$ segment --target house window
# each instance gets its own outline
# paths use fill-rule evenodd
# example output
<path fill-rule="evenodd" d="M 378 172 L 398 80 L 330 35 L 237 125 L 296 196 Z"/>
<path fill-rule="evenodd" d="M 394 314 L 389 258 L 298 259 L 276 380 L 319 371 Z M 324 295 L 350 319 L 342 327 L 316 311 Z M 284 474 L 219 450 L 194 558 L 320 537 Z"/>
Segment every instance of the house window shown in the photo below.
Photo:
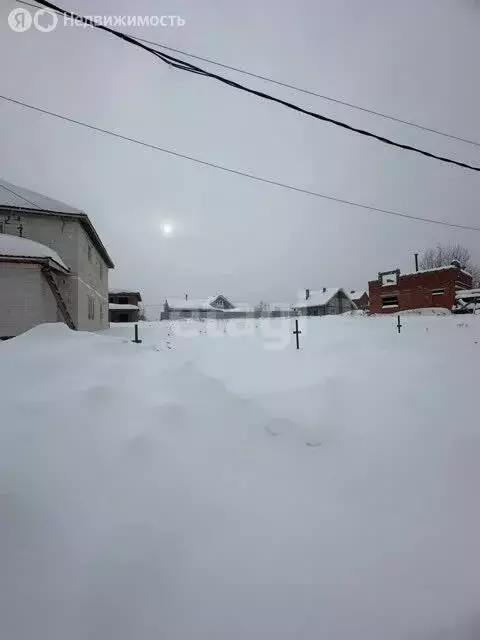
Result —
<path fill-rule="evenodd" d="M 103 323 L 104 315 L 104 307 L 103 303 L 100 303 L 99 310 L 99 318 Z"/>
<path fill-rule="evenodd" d="M 0 233 L 5 233 L 5 226 L 3 221 L 0 221 Z"/>
<path fill-rule="evenodd" d="M 432 290 L 432 296 L 443 295 L 445 293 L 445 289 L 436 289 Z"/>
<path fill-rule="evenodd" d="M 128 297 L 119 297 L 118 300 L 118 304 L 128 304 L 129 302 Z"/>
<path fill-rule="evenodd" d="M 92 262 L 92 248 L 89 244 L 88 246 L 88 261 L 91 262 Z"/>
<path fill-rule="evenodd" d="M 382 308 L 398 307 L 398 296 L 396 295 L 394 296 L 390 296 L 382 297 Z"/>
<path fill-rule="evenodd" d="M 90 320 L 94 320 L 95 318 L 95 302 L 93 297 L 89 296 L 88 297 L 88 319 Z"/>

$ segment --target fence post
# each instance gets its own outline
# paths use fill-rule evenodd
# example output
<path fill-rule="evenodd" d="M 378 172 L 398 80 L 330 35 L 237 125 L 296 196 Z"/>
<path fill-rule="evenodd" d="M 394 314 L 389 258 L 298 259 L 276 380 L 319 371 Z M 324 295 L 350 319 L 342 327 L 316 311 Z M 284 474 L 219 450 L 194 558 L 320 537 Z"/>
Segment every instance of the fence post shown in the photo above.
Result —
<path fill-rule="evenodd" d="M 142 343 L 142 340 L 139 339 L 138 332 L 138 324 L 135 324 L 134 329 L 135 338 L 131 341 L 138 344 Z"/>

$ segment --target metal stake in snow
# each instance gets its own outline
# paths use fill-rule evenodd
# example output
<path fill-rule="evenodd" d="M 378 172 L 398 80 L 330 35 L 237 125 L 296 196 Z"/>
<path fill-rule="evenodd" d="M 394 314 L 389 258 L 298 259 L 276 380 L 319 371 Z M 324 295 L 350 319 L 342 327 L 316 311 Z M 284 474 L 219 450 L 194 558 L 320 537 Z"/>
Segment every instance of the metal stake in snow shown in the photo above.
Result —
<path fill-rule="evenodd" d="M 138 334 L 138 324 L 135 324 L 134 330 L 135 332 L 135 339 L 131 341 L 138 344 L 142 343 L 142 340 L 139 339 Z"/>
<path fill-rule="evenodd" d="M 293 333 L 296 337 L 296 345 L 297 351 L 300 347 L 299 342 L 299 335 L 302 333 L 298 326 L 298 319 L 296 319 L 295 322 L 295 329 L 293 332 Z"/>
<path fill-rule="evenodd" d="M 397 324 L 398 333 L 400 334 L 401 332 L 402 323 L 401 325 L 401 319 L 400 315 L 398 315 Z"/>

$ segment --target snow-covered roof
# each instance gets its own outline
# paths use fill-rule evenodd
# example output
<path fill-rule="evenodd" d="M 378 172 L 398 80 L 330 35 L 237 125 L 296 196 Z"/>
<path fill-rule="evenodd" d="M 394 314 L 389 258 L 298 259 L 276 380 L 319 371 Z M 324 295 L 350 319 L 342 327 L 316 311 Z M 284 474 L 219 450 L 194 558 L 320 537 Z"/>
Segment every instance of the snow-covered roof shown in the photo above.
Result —
<path fill-rule="evenodd" d="M 32 207 L 47 211 L 62 213 L 68 213 L 74 215 L 82 214 L 83 212 L 69 205 L 59 201 L 54 200 L 48 197 L 38 193 L 30 191 L 21 187 L 10 183 L 4 180 L 0 179 L 0 206 L 16 207 L 21 208 L 30 208 Z"/>
<path fill-rule="evenodd" d="M 407 273 L 401 273 L 400 276 L 408 276 L 415 275 L 423 273 L 427 273 L 454 269 L 461 272 L 466 275 L 470 276 L 472 275 L 468 272 L 455 266 L 450 264 L 451 265 L 447 265 L 439 267 L 427 269 L 420 270 Z"/>
<path fill-rule="evenodd" d="M 68 271 L 69 269 L 56 252 L 52 249 L 42 244 L 29 239 L 19 237 L 6 234 L 0 234 L 0 256 L 5 257 L 9 257 L 33 259 L 49 259 L 56 263 L 64 269 Z"/>
<path fill-rule="evenodd" d="M 217 295 L 204 299 L 194 299 L 188 298 L 187 300 L 184 298 L 167 297 L 166 300 L 168 307 L 172 310 L 192 311 L 199 310 L 214 310 L 221 311 L 224 309 L 212 305 L 219 297 L 221 297 L 229 302 L 223 295 Z"/>
<path fill-rule="evenodd" d="M 209 299 L 190 299 L 169 297 L 166 300 L 170 309 L 187 310 L 195 310 L 200 309 L 204 310 L 213 308 L 209 302 Z"/>
<path fill-rule="evenodd" d="M 109 303 L 109 309 L 112 310 L 139 310 L 139 308 L 137 305 L 129 304 L 123 304 Z"/>
<path fill-rule="evenodd" d="M 109 294 L 116 295 L 135 295 L 141 303 L 142 300 L 140 292 L 133 289 L 124 288 L 122 289 L 109 289 Z"/>
<path fill-rule="evenodd" d="M 349 295 L 349 296 L 353 301 L 361 299 L 363 296 L 367 294 L 367 291 L 365 290 L 361 291 L 351 291 Z"/>
<path fill-rule="evenodd" d="M 347 293 L 341 288 L 335 287 L 337 288 L 327 288 L 319 290 L 310 290 L 309 298 L 306 301 L 305 296 L 305 290 L 304 293 L 304 298 L 297 301 L 294 308 L 307 307 L 325 306 L 331 299 L 341 291 L 350 299 Z"/>
<path fill-rule="evenodd" d="M 23 188 L 8 182 L 0 178 L 0 212 L 3 207 L 8 210 L 11 208 L 28 210 L 29 212 L 44 215 L 59 215 L 77 217 L 106 263 L 111 268 L 115 267 L 106 249 L 91 222 L 87 214 L 71 206 L 60 201 L 55 200 L 43 195 Z"/>
<path fill-rule="evenodd" d="M 459 299 L 479 298 L 480 296 L 480 289 L 476 288 L 478 289 L 472 289 L 460 290 L 456 292 L 456 298 Z"/>

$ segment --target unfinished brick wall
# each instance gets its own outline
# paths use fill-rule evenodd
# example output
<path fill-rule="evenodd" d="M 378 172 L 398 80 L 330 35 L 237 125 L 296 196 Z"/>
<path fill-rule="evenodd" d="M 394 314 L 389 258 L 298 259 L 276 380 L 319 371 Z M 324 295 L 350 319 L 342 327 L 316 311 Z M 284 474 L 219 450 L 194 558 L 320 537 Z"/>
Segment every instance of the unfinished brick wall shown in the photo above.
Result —
<path fill-rule="evenodd" d="M 435 307 L 452 309 L 455 301 L 455 292 L 458 285 L 462 288 L 472 288 L 472 276 L 453 266 L 449 268 L 401 275 L 395 285 L 384 286 L 379 279 L 369 282 L 369 311 L 376 314 L 383 313 L 393 313 L 404 310 Z M 396 296 L 399 304 L 383 304 Z"/>

